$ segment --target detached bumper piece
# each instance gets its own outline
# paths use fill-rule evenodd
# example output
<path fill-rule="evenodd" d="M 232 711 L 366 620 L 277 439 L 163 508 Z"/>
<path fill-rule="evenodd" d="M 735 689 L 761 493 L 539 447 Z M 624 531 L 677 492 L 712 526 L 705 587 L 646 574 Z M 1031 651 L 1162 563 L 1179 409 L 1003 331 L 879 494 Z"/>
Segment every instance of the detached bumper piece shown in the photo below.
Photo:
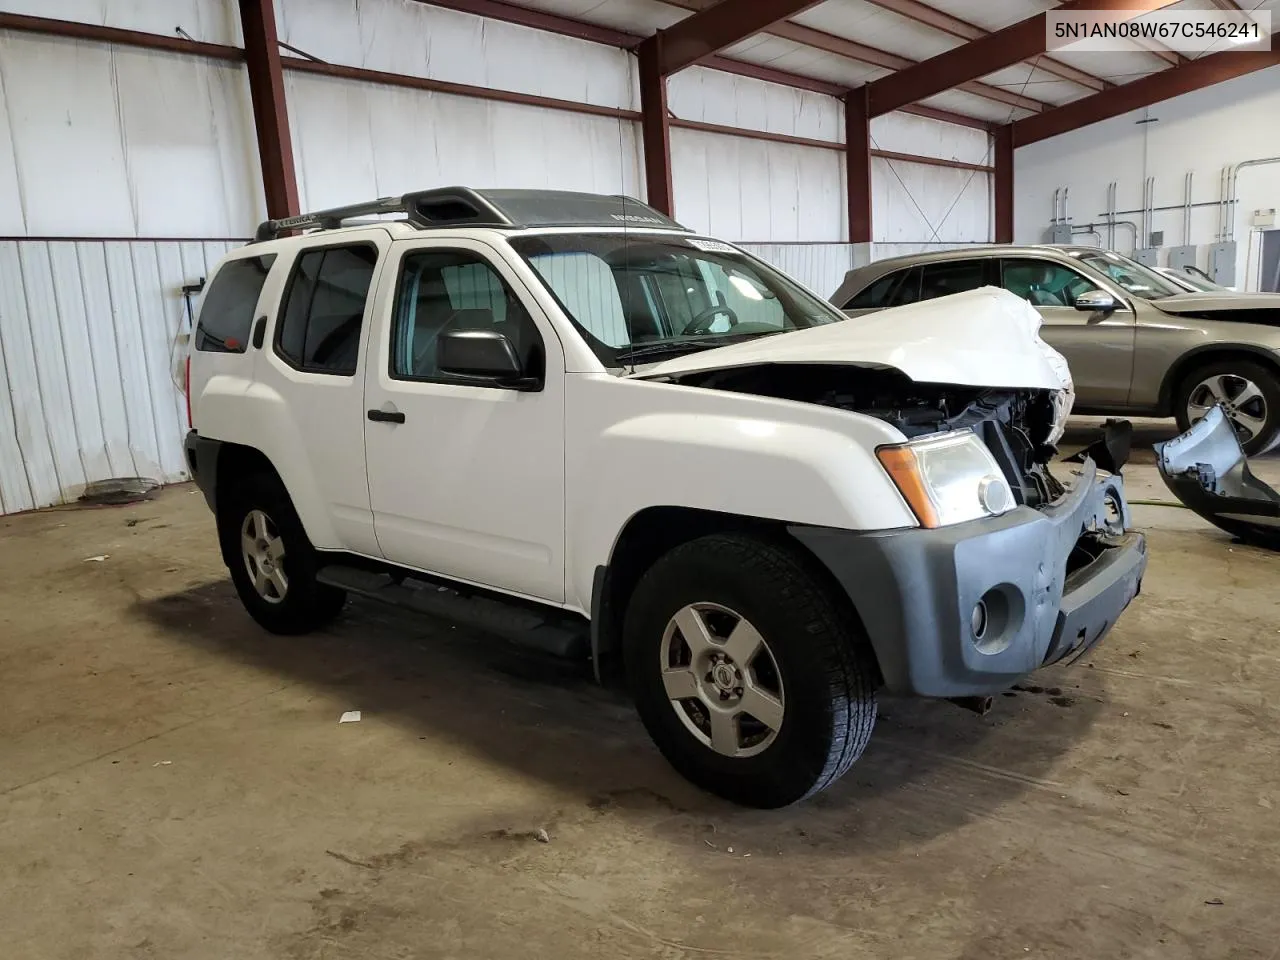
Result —
<path fill-rule="evenodd" d="M 1167 487 L 1184 504 L 1209 522 L 1248 543 L 1280 551 L 1280 494 L 1253 475 L 1233 427 L 1221 408 L 1216 405 L 1205 417 L 1180 436 L 1155 446 L 1158 469 Z"/>
<path fill-rule="evenodd" d="M 852 600 L 872 643 L 888 693 L 934 697 L 981 697 L 1004 690 L 1040 667 L 1083 653 L 1102 640 L 1139 590 L 1148 559 L 1143 535 L 1127 531 L 1129 513 L 1119 476 L 1100 477 L 1093 460 L 1087 458 L 1071 489 L 1054 504 L 1039 510 L 1022 506 L 1001 516 L 932 530 L 918 529 L 865 533 L 796 526 L 790 531 L 828 567 Z"/>

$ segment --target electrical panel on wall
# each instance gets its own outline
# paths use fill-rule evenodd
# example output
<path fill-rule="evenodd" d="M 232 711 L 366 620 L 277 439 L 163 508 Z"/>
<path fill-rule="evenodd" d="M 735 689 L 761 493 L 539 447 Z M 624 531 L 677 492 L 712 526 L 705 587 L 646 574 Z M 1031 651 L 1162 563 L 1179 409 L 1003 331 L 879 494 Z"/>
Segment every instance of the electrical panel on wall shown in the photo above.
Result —
<path fill-rule="evenodd" d="M 1168 255 L 1168 267 L 1177 270 L 1182 270 L 1187 267 L 1197 267 L 1197 247 L 1193 245 L 1184 245 L 1170 248 Z"/>
<path fill-rule="evenodd" d="M 1209 249 L 1209 274 L 1214 283 L 1224 286 L 1235 287 L 1235 274 L 1237 255 L 1237 244 L 1233 241 L 1214 243 Z"/>
<path fill-rule="evenodd" d="M 1158 258 L 1159 248 L 1155 247 L 1150 247 L 1137 250 L 1133 253 L 1133 259 L 1147 266 L 1154 267 L 1158 265 Z"/>
<path fill-rule="evenodd" d="M 1276 220 L 1276 212 L 1275 208 L 1253 210 L 1251 221 L 1252 226 L 1256 228 L 1271 228 L 1275 226 Z"/>
<path fill-rule="evenodd" d="M 1051 244 L 1059 244 L 1064 245 L 1071 244 L 1073 236 L 1070 223 L 1066 222 L 1060 222 L 1058 223 L 1052 223 L 1045 232 L 1045 242 Z"/>

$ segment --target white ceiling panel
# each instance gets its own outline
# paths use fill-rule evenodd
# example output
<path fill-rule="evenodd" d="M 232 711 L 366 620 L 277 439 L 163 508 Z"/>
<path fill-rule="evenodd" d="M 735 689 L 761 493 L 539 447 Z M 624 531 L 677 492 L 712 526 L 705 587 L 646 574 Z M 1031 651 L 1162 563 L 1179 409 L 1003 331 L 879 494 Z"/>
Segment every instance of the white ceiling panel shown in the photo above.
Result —
<path fill-rule="evenodd" d="M 821 51 L 792 41 L 766 35 L 758 35 L 726 49 L 723 53 L 732 58 L 849 86 L 855 86 L 886 75 L 889 71 Z"/>
<path fill-rule="evenodd" d="M 1004 123 L 1031 115 L 1028 111 L 1001 104 L 963 91 L 951 90 L 926 99 L 923 104 L 998 123 Z"/>
<path fill-rule="evenodd" d="M 1007 91 L 1052 104 L 1060 104 L 1087 94 L 1089 90 L 1073 82 L 1064 80 L 1040 68 L 1033 69 L 1024 63 L 1001 70 L 981 78 L 983 82 Z"/>
<path fill-rule="evenodd" d="M 1053 55 L 1057 60 L 1090 73 L 1097 77 L 1119 84 L 1123 84 L 1168 67 L 1167 63 L 1155 55 L 1143 52 L 1123 53 L 1094 52 L 1088 53 L 1076 53 L 1055 51 Z"/>
<path fill-rule="evenodd" d="M 668 27 L 689 15 L 688 12 L 654 0 L 518 0 L 518 5 L 590 23 L 645 36 L 652 34 L 657 30 Z"/>
<path fill-rule="evenodd" d="M 946 51 L 959 43 L 957 39 L 934 29 L 904 18 L 864 0 L 836 0 L 836 2 L 826 2 L 790 18 L 806 26 L 916 60 L 926 59 Z"/>
<path fill-rule="evenodd" d="M 1056 6 L 1054 0 L 927 0 L 929 5 L 989 31 L 997 30 Z"/>

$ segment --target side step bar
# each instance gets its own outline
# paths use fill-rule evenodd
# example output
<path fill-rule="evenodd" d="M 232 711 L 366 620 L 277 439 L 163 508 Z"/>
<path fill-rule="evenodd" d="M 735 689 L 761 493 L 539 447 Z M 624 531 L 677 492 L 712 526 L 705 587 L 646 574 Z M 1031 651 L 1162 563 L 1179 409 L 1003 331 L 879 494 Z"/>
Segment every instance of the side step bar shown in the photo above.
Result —
<path fill-rule="evenodd" d="M 490 633 L 516 644 L 567 659 L 589 659 L 589 624 L 583 620 L 505 602 L 482 595 L 465 595 L 451 587 L 407 577 L 399 579 L 387 574 L 352 566 L 330 565 L 322 568 L 316 576 L 320 582 L 361 595 L 426 614 L 452 623 Z"/>

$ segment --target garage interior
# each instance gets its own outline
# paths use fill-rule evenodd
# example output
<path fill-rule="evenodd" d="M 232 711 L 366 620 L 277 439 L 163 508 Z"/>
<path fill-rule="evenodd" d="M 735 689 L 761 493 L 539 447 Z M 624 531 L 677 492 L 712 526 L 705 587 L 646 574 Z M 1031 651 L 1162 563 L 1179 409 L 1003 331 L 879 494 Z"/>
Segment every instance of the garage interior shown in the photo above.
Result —
<path fill-rule="evenodd" d="M 1279 2 L 1105 0 L 334 0 L 0 0 L 0 868 L 2 955 L 17 958 L 769 957 L 773 956 L 1276 958 L 1280 787 L 1280 554 L 1234 540 L 1175 501 L 1158 475 L 1151 446 L 1178 433 L 1172 420 L 1138 419 L 1124 482 L 1151 559 L 1141 593 L 1109 636 L 1078 663 L 1041 670 L 980 715 L 944 702 L 882 698 L 876 738 L 845 779 L 810 801 L 780 810 L 745 810 L 696 790 L 661 759 L 623 693 L 596 685 L 590 669 L 363 599 L 333 626 L 311 637 L 271 637 L 245 615 L 226 576 L 209 510 L 188 474 L 182 368 L 205 277 L 265 219 L 448 184 L 592 191 L 637 197 L 699 232 L 733 242 L 828 298 L 850 269 L 888 257 L 991 243 L 1093 243 L 1159 266 L 1187 263 L 1237 291 L 1267 290 L 1280 237 L 1280 49 L 1178 52 L 1150 42 L 1116 54 L 1047 51 L 1045 10 L 1270 12 Z M 135 503 L 85 501 L 100 483 L 135 476 L 159 485 Z M 1091 443 L 1102 419 L 1073 417 L 1061 454 Z M 1280 462 L 1270 455 L 1251 462 L 1259 478 L 1280 488 Z"/>

